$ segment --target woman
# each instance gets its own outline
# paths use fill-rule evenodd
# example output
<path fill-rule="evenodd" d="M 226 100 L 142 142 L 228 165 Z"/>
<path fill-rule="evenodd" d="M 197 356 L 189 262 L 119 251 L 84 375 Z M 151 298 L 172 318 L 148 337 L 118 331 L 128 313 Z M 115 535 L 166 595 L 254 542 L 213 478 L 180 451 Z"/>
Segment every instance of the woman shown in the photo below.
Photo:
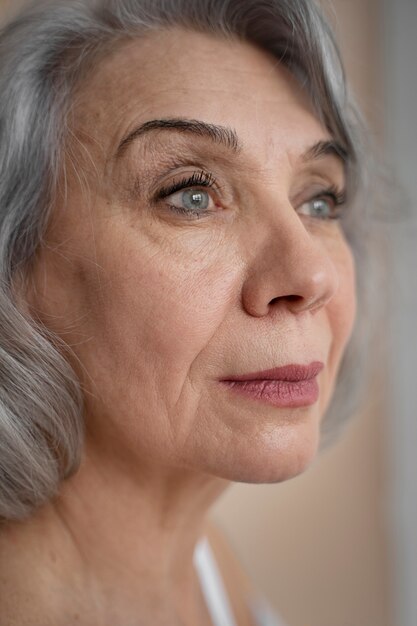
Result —
<path fill-rule="evenodd" d="M 6 26 L 1 36 L 0 88 L 1 170 L 0 517 L 1 624 L 245 626 L 277 623 L 257 602 L 255 593 L 206 517 L 212 503 L 233 480 L 258 483 L 286 481 L 304 471 L 355 405 L 358 337 L 355 263 L 362 249 L 365 216 L 357 201 L 362 166 L 355 109 L 349 100 L 337 51 L 323 18 L 311 1 L 179 0 L 70 0 L 32 5 Z"/>

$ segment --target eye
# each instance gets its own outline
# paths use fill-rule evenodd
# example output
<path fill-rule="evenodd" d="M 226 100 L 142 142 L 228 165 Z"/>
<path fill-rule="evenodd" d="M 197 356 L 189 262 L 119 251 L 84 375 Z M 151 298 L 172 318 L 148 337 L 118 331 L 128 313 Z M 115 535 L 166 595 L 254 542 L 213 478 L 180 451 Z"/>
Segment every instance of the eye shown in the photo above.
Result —
<path fill-rule="evenodd" d="M 198 214 L 208 210 L 211 210 L 215 208 L 215 204 L 208 191 L 200 189 L 189 188 L 189 189 L 182 190 L 166 197 L 166 200 L 170 207 L 175 210 L 182 213 L 187 213 Z"/>
<path fill-rule="evenodd" d="M 191 218 L 199 218 L 210 213 L 215 210 L 217 205 L 214 198 L 217 187 L 216 181 L 212 175 L 204 171 L 195 172 L 190 176 L 184 178 L 159 191 L 156 198 L 158 200 L 162 200 L 169 210 L 173 211 Z"/>
<path fill-rule="evenodd" d="M 329 189 L 320 195 L 315 197 L 301 205 L 298 210 L 310 217 L 314 217 L 323 220 L 336 220 L 340 219 L 342 214 L 341 207 L 345 202 L 345 194 L 335 189 Z"/>

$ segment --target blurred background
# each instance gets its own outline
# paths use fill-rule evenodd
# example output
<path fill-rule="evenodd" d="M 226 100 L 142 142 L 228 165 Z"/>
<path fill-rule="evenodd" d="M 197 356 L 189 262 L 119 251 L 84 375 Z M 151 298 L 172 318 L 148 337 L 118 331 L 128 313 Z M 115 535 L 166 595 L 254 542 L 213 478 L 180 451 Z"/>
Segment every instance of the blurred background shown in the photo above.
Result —
<path fill-rule="evenodd" d="M 344 56 L 348 76 L 370 126 L 374 141 L 392 172 L 388 187 L 395 187 L 390 218 L 379 225 L 375 238 L 390 269 L 377 288 L 384 289 L 383 308 L 375 321 L 378 332 L 374 348 L 376 356 L 366 405 L 348 426 L 341 440 L 322 455 L 304 475 L 282 484 L 269 486 L 236 485 L 229 489 L 213 510 L 213 518 L 223 530 L 252 579 L 291 626 L 417 626 L 417 403 L 415 399 L 417 364 L 417 229 L 414 217 L 417 211 L 417 124 L 414 119 L 417 107 L 417 0 L 327 0 L 323 5 L 333 24 Z M 3 16 L 16 9 L 20 0 L 0 0 L 0 9 Z M 410 209 L 407 219 L 398 215 L 405 208 Z"/>

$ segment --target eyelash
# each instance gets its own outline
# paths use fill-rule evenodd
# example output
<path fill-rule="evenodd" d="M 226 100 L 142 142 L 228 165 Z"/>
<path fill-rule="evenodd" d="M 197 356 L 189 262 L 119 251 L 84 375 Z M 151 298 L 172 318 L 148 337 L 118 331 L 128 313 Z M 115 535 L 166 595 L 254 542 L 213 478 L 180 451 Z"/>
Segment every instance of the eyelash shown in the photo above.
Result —
<path fill-rule="evenodd" d="M 199 172 L 195 172 L 190 176 L 186 177 L 167 187 L 162 189 L 157 193 L 156 200 L 162 200 L 179 191 L 195 187 L 213 188 L 220 189 L 215 178 L 211 173 L 200 170 Z M 182 209 L 173 205 L 169 205 L 170 209 L 180 214 L 185 214 L 191 217 L 197 218 L 201 217 L 201 213 L 192 210 Z"/>
<path fill-rule="evenodd" d="M 167 187 L 160 189 L 156 196 L 155 200 L 162 200 L 179 191 L 194 187 L 213 188 L 219 189 L 216 179 L 211 173 L 202 170 L 193 173 L 191 176 L 186 177 Z M 326 198 L 332 200 L 335 208 L 340 207 L 346 203 L 346 191 L 338 189 L 336 185 L 331 185 L 320 193 L 303 203 L 303 204 Z M 203 213 L 195 210 L 182 208 L 169 204 L 169 208 L 175 212 L 196 219 L 201 218 Z M 327 217 L 319 217 L 315 218 L 325 221 L 334 220 L 338 220 L 342 217 L 340 211 L 336 211 L 335 215 Z M 205 214 L 210 213 L 206 209 Z"/>

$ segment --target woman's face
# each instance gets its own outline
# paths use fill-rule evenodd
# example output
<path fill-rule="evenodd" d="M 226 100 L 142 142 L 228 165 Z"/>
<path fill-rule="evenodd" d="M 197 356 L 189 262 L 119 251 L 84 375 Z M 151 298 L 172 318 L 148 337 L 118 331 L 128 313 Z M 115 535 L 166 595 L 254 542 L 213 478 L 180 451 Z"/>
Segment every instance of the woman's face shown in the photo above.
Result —
<path fill-rule="evenodd" d="M 344 191 L 344 167 L 331 147 L 316 146 L 332 139 L 313 114 L 309 101 L 288 72 L 267 54 L 247 44 L 227 42 L 210 36 L 172 29 L 124 44 L 99 64 L 79 88 L 69 120 L 70 135 L 54 218 L 34 269 L 33 291 L 28 296 L 33 311 L 47 326 L 59 334 L 73 350 L 72 363 L 84 386 L 88 447 L 140 470 L 185 468 L 239 481 L 282 481 L 303 471 L 316 454 L 320 422 L 331 398 L 343 352 L 352 331 L 355 314 L 354 261 L 338 220 L 328 218 L 344 207 L 335 207 L 330 195 Z M 309 364 L 318 360 L 325 365 L 317 377 L 319 392 L 317 400 L 279 406 L 236 392 L 220 380 L 289 364 Z"/>

